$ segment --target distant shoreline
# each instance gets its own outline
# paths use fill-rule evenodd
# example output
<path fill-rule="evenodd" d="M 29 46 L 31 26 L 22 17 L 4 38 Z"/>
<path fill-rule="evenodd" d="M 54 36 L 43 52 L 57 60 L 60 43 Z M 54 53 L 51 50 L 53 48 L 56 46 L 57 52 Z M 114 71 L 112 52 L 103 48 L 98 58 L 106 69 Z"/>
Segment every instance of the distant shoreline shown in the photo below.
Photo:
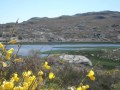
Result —
<path fill-rule="evenodd" d="M 51 44 L 120 44 L 120 42 L 17 42 L 17 44 L 29 45 L 27 44 L 32 45 L 37 44 L 35 45 L 40 44 L 46 44 L 50 45 Z M 5 44 L 7 43 L 5 41 L 0 41 L 1 42 L 3 42 Z"/>

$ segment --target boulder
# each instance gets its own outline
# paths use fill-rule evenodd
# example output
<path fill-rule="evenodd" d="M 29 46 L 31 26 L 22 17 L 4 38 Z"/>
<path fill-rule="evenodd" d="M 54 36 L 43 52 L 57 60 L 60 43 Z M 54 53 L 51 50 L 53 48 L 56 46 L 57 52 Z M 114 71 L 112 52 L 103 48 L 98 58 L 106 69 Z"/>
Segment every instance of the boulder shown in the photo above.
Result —
<path fill-rule="evenodd" d="M 60 59 L 70 63 L 80 63 L 87 64 L 91 66 L 92 66 L 92 62 L 86 57 L 81 55 L 60 55 L 59 57 Z"/>

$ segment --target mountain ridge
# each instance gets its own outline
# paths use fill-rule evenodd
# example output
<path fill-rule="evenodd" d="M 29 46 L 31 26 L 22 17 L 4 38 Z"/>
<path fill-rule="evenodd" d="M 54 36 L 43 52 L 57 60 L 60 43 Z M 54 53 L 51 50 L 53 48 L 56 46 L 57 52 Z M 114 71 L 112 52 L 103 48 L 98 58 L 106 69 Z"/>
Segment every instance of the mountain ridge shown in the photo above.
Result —
<path fill-rule="evenodd" d="M 8 32 L 14 28 L 16 29 L 12 38 L 18 39 L 19 41 L 26 42 L 120 42 L 120 12 L 116 11 L 103 11 L 99 12 L 90 12 L 81 14 L 69 15 L 64 15 L 57 17 L 53 18 L 43 17 L 44 18 L 37 17 L 33 17 L 26 21 L 24 21 L 15 25 L 15 23 L 12 23 L 0 24 L 0 40 L 4 40 L 4 39 L 9 37 L 9 33 Z"/>

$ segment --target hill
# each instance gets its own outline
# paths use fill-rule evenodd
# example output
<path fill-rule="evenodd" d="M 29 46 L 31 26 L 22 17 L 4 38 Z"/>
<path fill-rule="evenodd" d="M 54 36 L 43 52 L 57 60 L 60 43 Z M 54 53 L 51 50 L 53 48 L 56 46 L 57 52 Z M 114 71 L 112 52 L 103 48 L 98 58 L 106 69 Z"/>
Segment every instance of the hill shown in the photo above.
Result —
<path fill-rule="evenodd" d="M 9 37 L 9 33 L 14 27 L 15 31 L 12 37 L 17 39 L 23 42 L 120 42 L 120 12 L 114 11 L 102 11 L 100 12 L 91 12 L 79 14 L 77 14 L 70 16 L 65 15 L 58 17 L 54 18 L 50 18 L 44 17 L 45 18 L 34 17 L 26 21 L 21 22 L 23 23 L 17 23 L 19 24 L 12 23 L 0 24 L 0 40 L 4 40 L 5 38 Z"/>

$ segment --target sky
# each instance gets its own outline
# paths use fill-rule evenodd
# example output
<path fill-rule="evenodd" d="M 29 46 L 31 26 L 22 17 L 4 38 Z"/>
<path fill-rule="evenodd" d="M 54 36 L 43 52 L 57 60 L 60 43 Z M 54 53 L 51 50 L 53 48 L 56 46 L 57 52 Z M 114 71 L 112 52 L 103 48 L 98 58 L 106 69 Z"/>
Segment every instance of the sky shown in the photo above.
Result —
<path fill-rule="evenodd" d="M 73 15 L 78 13 L 95 12 L 107 10 L 114 11 L 120 11 L 120 0 L 0 0 L 0 24 L 8 23 L 12 22 L 16 22 L 16 21 L 19 17 L 19 22 L 25 21 L 33 17 L 47 17 L 52 18 L 57 17 L 63 15 Z"/>

